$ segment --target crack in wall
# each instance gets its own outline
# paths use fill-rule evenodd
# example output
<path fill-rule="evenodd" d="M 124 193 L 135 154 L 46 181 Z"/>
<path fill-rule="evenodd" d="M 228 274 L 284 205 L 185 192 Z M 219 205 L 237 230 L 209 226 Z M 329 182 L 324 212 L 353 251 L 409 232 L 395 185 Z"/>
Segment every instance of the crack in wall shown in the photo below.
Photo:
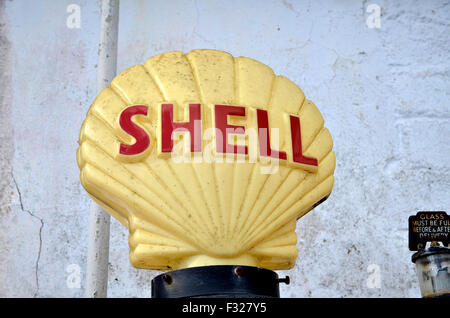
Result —
<path fill-rule="evenodd" d="M 25 209 L 23 204 L 22 195 L 19 187 L 15 177 L 13 173 L 11 173 L 12 178 L 19 197 L 19 204 L 22 211 L 27 213 L 32 217 L 38 220 L 39 220 L 40 224 L 39 233 L 39 246 L 37 258 L 35 262 L 35 274 L 36 290 L 34 296 L 34 297 L 38 296 L 39 290 L 39 277 L 38 273 L 39 269 L 39 263 L 41 255 L 42 247 L 42 230 L 44 226 L 44 222 L 42 218 L 39 217 L 29 210 Z"/>

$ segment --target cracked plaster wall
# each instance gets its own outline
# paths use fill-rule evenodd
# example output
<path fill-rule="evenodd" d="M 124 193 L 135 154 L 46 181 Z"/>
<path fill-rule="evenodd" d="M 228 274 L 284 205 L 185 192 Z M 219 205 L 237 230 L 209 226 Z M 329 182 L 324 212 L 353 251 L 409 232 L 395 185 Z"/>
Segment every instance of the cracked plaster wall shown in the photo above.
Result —
<path fill-rule="evenodd" d="M 291 78 L 320 109 L 333 136 L 337 160 L 335 189 L 328 201 L 300 220 L 297 227 L 299 258 L 294 269 L 283 273 L 291 276 L 291 285 L 281 287 L 283 297 L 418 297 L 420 293 L 407 245 L 407 217 L 421 209 L 450 210 L 450 113 L 449 94 L 450 6 L 449 1 L 226 1 L 122 1 L 119 32 L 118 72 L 164 51 L 211 48 L 257 59 L 271 66 L 276 72 Z M 86 261 L 89 200 L 79 183 L 75 155 L 79 128 L 87 110 L 97 93 L 95 86 L 99 22 L 99 10 L 97 1 L 51 1 L 2 0 L 0 4 L 0 252 L 0 297 L 77 297 L 83 295 Z M 133 269 L 128 262 L 127 232 L 114 220 L 111 227 L 109 291 L 111 297 L 149 297 L 150 281 L 157 272 Z M 81 6 L 81 29 L 70 29 L 66 27 L 67 6 L 73 3 Z M 371 2 L 381 6 L 381 28 L 368 29 L 366 8 Z M 367 288 L 368 269 L 371 264 L 380 266 L 381 288 Z M 81 272 L 80 288 L 68 288 L 69 264 L 77 264 Z"/>

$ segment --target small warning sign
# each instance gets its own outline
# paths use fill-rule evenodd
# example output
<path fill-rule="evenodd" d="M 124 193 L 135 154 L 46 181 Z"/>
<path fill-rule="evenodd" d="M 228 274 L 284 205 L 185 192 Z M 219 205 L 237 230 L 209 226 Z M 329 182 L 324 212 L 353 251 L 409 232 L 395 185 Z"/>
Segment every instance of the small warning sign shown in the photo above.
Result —
<path fill-rule="evenodd" d="M 445 211 L 420 211 L 414 216 L 409 216 L 409 249 L 416 252 L 419 248 L 419 244 L 425 245 L 428 242 L 436 241 L 437 242 L 442 242 L 446 247 L 450 242 L 450 217 Z"/>

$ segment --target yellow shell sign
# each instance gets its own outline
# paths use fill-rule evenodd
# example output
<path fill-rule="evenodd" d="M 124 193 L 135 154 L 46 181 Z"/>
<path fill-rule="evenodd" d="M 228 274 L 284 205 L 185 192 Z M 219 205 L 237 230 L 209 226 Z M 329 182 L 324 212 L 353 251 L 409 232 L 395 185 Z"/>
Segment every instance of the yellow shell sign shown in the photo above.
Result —
<path fill-rule="evenodd" d="M 98 96 L 90 108 L 81 129 L 77 159 L 81 172 L 81 182 L 91 198 L 129 229 L 130 262 L 136 267 L 161 270 L 220 264 L 259 266 L 270 269 L 287 269 L 294 265 L 297 254 L 296 220 L 330 195 L 334 180 L 335 156 L 332 150 L 332 138 L 317 107 L 305 97 L 301 89 L 285 77 L 275 75 L 271 68 L 254 60 L 243 57 L 235 58 L 228 53 L 212 50 L 194 50 L 187 54 L 179 52 L 164 53 L 148 59 L 144 65 L 136 65 L 119 74 Z"/>

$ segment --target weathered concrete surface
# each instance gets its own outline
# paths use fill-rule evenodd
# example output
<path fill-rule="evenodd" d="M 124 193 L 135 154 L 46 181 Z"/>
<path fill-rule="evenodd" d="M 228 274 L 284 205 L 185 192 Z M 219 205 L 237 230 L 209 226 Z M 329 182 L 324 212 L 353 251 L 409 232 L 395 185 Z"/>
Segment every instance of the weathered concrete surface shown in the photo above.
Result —
<path fill-rule="evenodd" d="M 91 28 L 79 29 L 66 28 L 66 7 L 71 2 L 39 1 L 2 2 L 5 7 L 2 22 L 6 23 L 5 36 L 10 43 L 9 58 L 5 72 L 9 79 L 1 82 L 11 96 L 1 108 L 8 110 L 1 122 L 11 123 L 9 134 L 5 139 L 10 151 L 10 160 L 2 161 L 2 172 L 7 176 L 8 186 L 1 196 L 5 199 L 1 206 L 9 207 L 8 214 L 2 214 L 1 220 L 2 244 L 7 246 L 7 253 L 2 255 L 1 281 L 0 294 L 8 296 L 82 296 L 82 289 L 68 289 L 66 282 L 68 275 L 65 268 L 71 264 L 78 264 L 83 272 L 86 257 L 88 220 L 88 201 L 78 181 L 79 174 L 74 153 L 77 147 L 78 132 L 85 113 L 95 94 L 95 68 L 98 39 L 98 9 L 95 2 L 88 6 L 88 1 L 80 4 L 84 7 L 83 19 L 92 20 Z"/>
<path fill-rule="evenodd" d="M 0 130 L 0 160 L 1 164 L 0 177 L 0 248 L 1 252 L 0 263 L 0 275 L 2 282 L 0 290 L 0 297 L 28 295 L 37 295 L 37 290 L 33 287 L 37 285 L 38 260 L 41 246 L 40 233 L 42 224 L 40 219 L 23 204 L 21 192 L 16 182 L 13 162 L 14 152 L 14 128 L 12 118 L 12 112 L 14 97 L 12 90 L 12 82 L 13 74 L 11 66 L 13 60 L 11 43 L 8 38 L 10 27 L 10 21 L 5 12 L 5 2 L 0 2 L 0 117 L 1 121 Z M 18 270 L 16 262 L 20 260 L 20 270 Z"/>
<path fill-rule="evenodd" d="M 418 297 L 420 293 L 407 245 L 407 217 L 422 209 L 450 210 L 450 145 L 450 64 L 448 60 L 450 49 L 450 1 L 245 1 L 122 1 L 119 34 L 118 72 L 159 53 L 174 50 L 189 51 L 196 48 L 213 48 L 260 60 L 294 81 L 320 109 L 333 136 L 337 160 L 335 188 L 329 200 L 297 222 L 299 258 L 295 268 L 279 275 L 291 275 L 291 286 L 282 286 L 282 297 Z M 99 22 L 99 9 L 94 1 L 77 1 L 81 9 L 81 29 L 66 28 L 67 7 L 73 1 L 14 1 L 1 2 L 0 58 L 1 176 L 0 266 L 0 296 L 53 296 L 70 297 L 82 295 L 86 258 L 89 201 L 79 183 L 75 155 L 79 128 L 89 106 L 97 94 L 95 86 Z M 149 297 L 150 281 L 156 272 L 133 269 L 128 263 L 127 231 L 112 220 L 111 235 L 109 297 Z M 381 28 L 367 27 L 367 5 L 377 3 L 381 9 Z M 66 267 L 77 263 L 81 271 L 81 288 L 68 288 Z M 370 284 L 376 265 L 380 271 L 381 287 L 377 288 Z"/>

